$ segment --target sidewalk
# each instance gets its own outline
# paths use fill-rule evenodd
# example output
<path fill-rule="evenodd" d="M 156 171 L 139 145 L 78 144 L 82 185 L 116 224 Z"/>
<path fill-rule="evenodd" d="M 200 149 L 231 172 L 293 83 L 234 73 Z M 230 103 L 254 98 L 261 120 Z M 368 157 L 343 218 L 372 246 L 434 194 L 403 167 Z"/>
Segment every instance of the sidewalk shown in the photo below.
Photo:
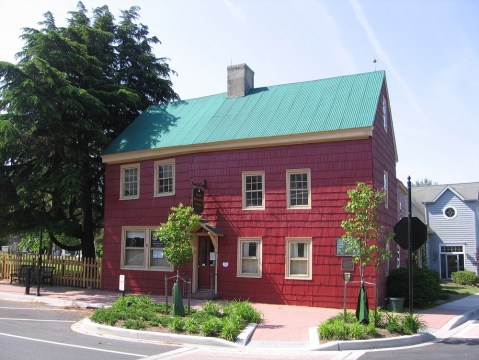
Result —
<path fill-rule="evenodd" d="M 259 349 L 287 349 L 320 350 L 321 346 L 317 342 L 316 329 L 319 323 L 341 312 L 343 309 L 338 309 L 254 303 L 255 308 L 263 314 L 263 321 L 255 330 L 247 347 Z M 24 286 L 3 281 L 0 281 L 0 299 L 31 302 L 39 302 L 57 306 L 75 306 L 83 308 L 99 308 L 107 306 L 122 295 L 118 292 L 110 292 L 101 290 L 85 289 L 55 286 L 51 287 L 47 285 L 40 289 L 40 296 L 36 296 L 37 290 L 36 286 L 30 288 L 30 294 L 26 295 Z M 427 332 L 437 337 L 441 337 L 449 331 L 470 319 L 479 317 L 479 293 L 468 297 L 433 308 L 419 312 L 421 320 L 425 322 L 428 328 Z M 405 346 L 397 342 L 397 338 L 380 339 L 383 344 L 385 340 L 391 345 L 386 347 Z M 164 296 L 152 296 L 159 302 L 164 301 Z M 202 301 L 192 299 L 192 306 L 199 305 Z M 421 342 L 430 341 L 432 337 L 421 339 Z M 347 342 L 349 343 L 362 344 L 367 341 Z M 322 350 L 334 350 L 331 347 Z"/>

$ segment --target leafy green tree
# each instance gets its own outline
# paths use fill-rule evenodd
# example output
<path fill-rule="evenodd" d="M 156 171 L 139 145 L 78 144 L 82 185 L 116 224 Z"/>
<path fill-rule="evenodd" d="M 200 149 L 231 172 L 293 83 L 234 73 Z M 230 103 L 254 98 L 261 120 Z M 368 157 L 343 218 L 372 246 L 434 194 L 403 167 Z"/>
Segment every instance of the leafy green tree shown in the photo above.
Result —
<path fill-rule="evenodd" d="M 438 183 L 430 179 L 426 178 L 423 179 L 419 180 L 417 180 L 414 185 L 415 186 L 429 186 L 438 185 Z"/>
<path fill-rule="evenodd" d="M 76 11 L 70 12 L 66 27 L 57 27 L 53 15 L 47 11 L 39 29 L 23 28 L 24 48 L 17 54 L 18 64 L 0 62 L 0 204 L 0 234 L 47 232 L 50 240 L 63 249 L 82 251 L 84 257 L 95 257 L 94 240 L 102 226 L 104 174 L 100 153 L 138 114 L 149 105 L 178 99 L 170 80 L 171 70 L 165 58 L 157 58 L 152 51 L 152 46 L 160 41 L 155 37 L 148 37 L 148 27 L 139 22 L 139 8 L 135 7 L 122 11 L 118 23 L 106 5 L 94 9 L 91 18 L 83 4 L 79 2 Z M 61 242 L 61 238 L 75 238 L 78 244 L 70 245 Z"/>
<path fill-rule="evenodd" d="M 377 268 L 381 263 L 388 259 L 391 255 L 386 244 L 392 237 L 394 233 L 387 233 L 384 227 L 377 225 L 378 208 L 385 196 L 384 191 L 375 190 L 372 185 L 359 182 L 356 187 L 347 191 L 348 195 L 350 199 L 345 209 L 348 214 L 348 218 L 342 221 L 341 226 L 345 231 L 343 238 L 346 244 L 346 251 L 352 253 L 352 257 L 353 263 L 359 264 L 361 282 L 364 282 L 365 276 L 365 267 L 371 265 Z"/>
<path fill-rule="evenodd" d="M 185 206 L 181 203 L 176 207 L 172 207 L 167 222 L 160 225 L 155 234 L 165 244 L 164 251 L 164 255 L 170 264 L 177 266 L 182 266 L 188 264 L 188 262 L 192 260 L 193 252 L 190 241 L 192 240 L 191 232 L 197 227 L 201 216 L 195 214 L 193 208 L 189 206 Z"/>

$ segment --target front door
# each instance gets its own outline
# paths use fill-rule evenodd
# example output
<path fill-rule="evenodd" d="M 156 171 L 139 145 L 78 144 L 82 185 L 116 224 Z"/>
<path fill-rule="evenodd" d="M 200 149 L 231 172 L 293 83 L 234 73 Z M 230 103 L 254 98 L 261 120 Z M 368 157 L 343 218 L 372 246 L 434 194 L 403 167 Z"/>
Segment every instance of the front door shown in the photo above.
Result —
<path fill-rule="evenodd" d="M 198 290 L 211 290 L 211 281 L 214 281 L 214 276 L 216 261 L 216 259 L 214 247 L 210 237 L 204 236 L 198 238 Z"/>
<path fill-rule="evenodd" d="M 464 254 L 441 254 L 441 279 L 450 279 L 453 272 L 462 271 L 464 270 Z"/>

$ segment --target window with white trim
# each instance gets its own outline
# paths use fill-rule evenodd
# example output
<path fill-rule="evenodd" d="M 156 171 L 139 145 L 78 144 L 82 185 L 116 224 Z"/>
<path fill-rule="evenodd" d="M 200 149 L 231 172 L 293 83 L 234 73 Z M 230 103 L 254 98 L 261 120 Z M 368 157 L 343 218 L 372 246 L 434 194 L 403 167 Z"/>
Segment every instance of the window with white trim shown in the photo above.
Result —
<path fill-rule="evenodd" d="M 383 182 L 383 188 L 385 193 L 384 202 L 385 208 L 388 209 L 389 205 L 389 193 L 388 176 L 388 172 L 386 171 L 384 171 Z"/>
<path fill-rule="evenodd" d="M 265 181 L 264 171 L 259 171 L 255 172 L 243 172 L 242 178 L 243 196 L 243 209 L 252 210 L 260 210 L 265 208 L 265 199 L 264 192 L 265 186 L 264 179 Z"/>
<path fill-rule="evenodd" d="M 308 280 L 312 279 L 312 239 L 286 238 L 286 279 L 297 279 Z"/>
<path fill-rule="evenodd" d="M 311 197 L 310 174 L 310 169 L 301 169 L 299 170 L 287 170 L 286 174 L 287 182 L 287 208 L 298 208 L 311 209 Z"/>
<path fill-rule="evenodd" d="M 139 197 L 140 170 L 140 164 L 131 164 L 127 165 L 122 165 L 120 169 L 121 173 L 120 180 L 120 199 L 138 199 Z"/>
<path fill-rule="evenodd" d="M 168 262 L 164 255 L 164 243 L 155 234 L 157 228 L 131 227 L 122 227 L 122 246 L 121 269 L 128 269 L 151 270 L 172 271 L 173 267 Z"/>
<path fill-rule="evenodd" d="M 259 238 L 238 238 L 238 250 L 237 273 L 237 277 L 253 277 L 260 278 L 262 275 L 261 257 L 262 251 L 262 240 Z"/>
<path fill-rule="evenodd" d="M 386 132 L 388 131 L 388 116 L 387 101 L 385 96 L 383 94 L 382 99 L 382 107 L 383 125 Z"/>
<path fill-rule="evenodd" d="M 155 173 L 154 192 L 155 196 L 168 196 L 175 195 L 175 162 L 173 159 L 167 160 L 155 161 L 154 165 Z"/>

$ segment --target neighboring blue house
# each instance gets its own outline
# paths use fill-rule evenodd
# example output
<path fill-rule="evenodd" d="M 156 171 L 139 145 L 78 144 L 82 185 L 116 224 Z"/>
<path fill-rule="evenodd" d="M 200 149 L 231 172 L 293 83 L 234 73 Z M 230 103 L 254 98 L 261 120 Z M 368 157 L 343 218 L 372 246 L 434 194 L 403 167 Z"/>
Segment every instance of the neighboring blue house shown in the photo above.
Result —
<path fill-rule="evenodd" d="M 438 271 L 442 279 L 450 279 L 452 272 L 463 270 L 474 271 L 477 275 L 477 254 L 479 246 L 479 182 L 470 183 L 412 187 L 413 215 L 419 217 L 428 227 L 428 240 L 426 246 L 426 257 L 424 261 L 430 269 Z"/>

